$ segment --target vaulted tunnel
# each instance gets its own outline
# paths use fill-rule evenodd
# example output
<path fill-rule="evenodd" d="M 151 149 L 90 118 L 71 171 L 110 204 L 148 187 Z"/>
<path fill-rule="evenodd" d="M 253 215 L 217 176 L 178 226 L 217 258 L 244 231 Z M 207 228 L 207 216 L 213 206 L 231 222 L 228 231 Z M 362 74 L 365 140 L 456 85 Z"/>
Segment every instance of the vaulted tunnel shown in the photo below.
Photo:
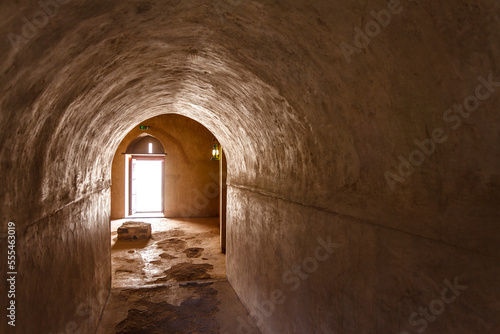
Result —
<path fill-rule="evenodd" d="M 499 327 L 499 243 L 500 129 L 498 84 L 484 84 L 499 81 L 500 4 L 492 0 L 466 0 L 456 4 L 427 1 L 402 1 L 390 24 L 347 61 L 341 42 L 354 43 L 356 28 L 371 20 L 370 12 L 387 8 L 389 2 L 331 1 L 252 2 L 230 1 L 72 1 L 51 1 L 52 15 L 25 34 L 32 19 L 44 6 L 27 1 L 8 1 L 0 4 L 1 36 L 11 36 L 0 40 L 0 85 L 1 223 L 5 234 L 7 222 L 17 223 L 17 325 L 14 330 L 2 319 L 1 332 L 30 333 L 62 333 L 69 324 L 86 318 L 82 332 L 94 333 L 110 282 L 109 246 L 111 161 L 121 140 L 138 123 L 161 114 L 180 114 L 201 123 L 219 139 L 228 157 L 227 244 L 227 277 L 248 311 L 257 312 L 280 290 L 281 299 L 260 325 L 262 333 L 411 333 L 420 328 L 408 321 L 412 313 L 434 301 L 453 280 L 467 287 L 435 322 L 426 320 L 430 332 L 494 333 Z M 476 90 L 479 84 L 489 94 L 469 116 L 454 111 L 452 122 L 442 116 Z M 419 155 L 418 167 L 407 165 L 411 155 L 427 137 L 436 139 L 432 153 Z M 6 281 L 2 278 L 2 305 L 6 305 Z M 78 313 L 81 304 L 87 305 L 87 318 Z M 2 237 L 2 258 L 6 256 L 6 235 Z M 318 246 L 326 251 L 317 261 Z M 2 259 L 2 274 L 8 272 Z"/>

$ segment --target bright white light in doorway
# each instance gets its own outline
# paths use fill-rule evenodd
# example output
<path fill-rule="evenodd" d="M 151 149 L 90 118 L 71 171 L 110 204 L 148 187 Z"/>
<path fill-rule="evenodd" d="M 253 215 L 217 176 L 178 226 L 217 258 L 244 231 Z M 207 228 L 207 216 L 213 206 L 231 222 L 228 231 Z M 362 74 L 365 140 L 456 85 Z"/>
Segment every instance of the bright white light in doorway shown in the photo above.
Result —
<path fill-rule="evenodd" d="M 154 144 L 150 143 L 149 144 L 149 152 L 150 154 L 153 153 L 152 149 L 152 145 Z"/>
<path fill-rule="evenodd" d="M 162 192 L 161 188 L 162 182 L 161 180 L 162 176 L 162 161 L 150 160 L 137 160 L 134 175 L 136 187 L 136 212 L 161 212 L 162 206 Z"/>

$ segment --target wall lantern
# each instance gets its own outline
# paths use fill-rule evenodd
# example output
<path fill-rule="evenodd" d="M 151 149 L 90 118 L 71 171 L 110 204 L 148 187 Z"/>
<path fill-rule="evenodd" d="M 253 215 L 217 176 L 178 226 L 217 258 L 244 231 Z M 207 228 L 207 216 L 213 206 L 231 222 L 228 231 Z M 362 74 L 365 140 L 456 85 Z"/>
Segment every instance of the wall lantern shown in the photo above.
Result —
<path fill-rule="evenodd" d="M 214 141 L 212 152 L 212 155 L 211 160 L 220 160 L 220 145 L 214 138 L 213 142 Z"/>

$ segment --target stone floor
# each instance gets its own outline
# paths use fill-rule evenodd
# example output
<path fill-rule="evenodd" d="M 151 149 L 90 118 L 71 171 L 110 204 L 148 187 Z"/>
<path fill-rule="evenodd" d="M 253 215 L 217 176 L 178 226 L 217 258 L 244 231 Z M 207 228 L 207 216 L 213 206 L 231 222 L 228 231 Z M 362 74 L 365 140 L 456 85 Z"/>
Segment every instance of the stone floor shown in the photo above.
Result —
<path fill-rule="evenodd" d="M 111 221 L 112 267 L 112 290 L 99 324 L 97 334 L 108 334 L 213 333 L 260 333 L 225 277 L 225 255 L 220 252 L 220 247 L 218 218 L 175 219 L 155 218 L 141 220 L 152 224 L 152 239 L 141 241 L 127 241 L 117 240 L 117 229 L 125 220 Z"/>

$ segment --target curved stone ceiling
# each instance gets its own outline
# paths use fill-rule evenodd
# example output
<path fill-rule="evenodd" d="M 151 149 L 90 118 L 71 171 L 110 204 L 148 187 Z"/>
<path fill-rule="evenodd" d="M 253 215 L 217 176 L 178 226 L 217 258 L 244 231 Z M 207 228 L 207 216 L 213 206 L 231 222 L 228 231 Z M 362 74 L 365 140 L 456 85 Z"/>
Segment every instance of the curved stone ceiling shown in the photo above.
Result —
<path fill-rule="evenodd" d="M 227 1 L 222 9 L 218 1 L 61 1 L 55 14 L 18 48 L 12 47 L 8 38 L 1 41 L 0 69 L 2 147 L 3 167 L 26 177 L 20 178 L 2 174 L 0 179 L 7 189 L 0 198 L 15 215 L 2 218 L 33 221 L 80 197 L 108 186 L 112 153 L 125 134 L 137 123 L 163 113 L 179 113 L 200 122 L 217 136 L 226 149 L 229 160 L 229 183 L 235 186 L 249 187 L 278 198 L 364 219 L 379 214 L 388 224 L 393 214 L 401 214 L 415 203 L 457 202 L 470 194 L 482 199 L 493 195 L 491 185 L 500 183 L 496 168 L 499 158 L 483 160 L 482 171 L 474 171 L 474 161 L 494 150 L 495 134 L 490 125 L 496 97 L 486 101 L 485 112 L 476 114 L 475 125 L 483 139 L 474 151 L 466 150 L 467 161 L 460 170 L 454 169 L 454 161 L 464 156 L 462 149 L 470 146 L 471 136 L 454 136 L 440 153 L 443 163 L 437 171 L 430 162 L 394 193 L 387 187 L 384 171 L 397 168 L 398 155 L 407 155 L 415 149 L 414 139 L 426 138 L 428 131 L 443 125 L 441 115 L 456 99 L 473 90 L 477 75 L 495 72 L 499 49 L 491 40 L 500 40 L 495 15 L 498 5 L 492 4 L 470 14 L 462 8 L 429 2 L 403 4 L 411 14 L 402 19 L 395 16 L 387 28 L 348 63 L 338 45 L 353 38 L 354 27 L 367 11 L 351 1 L 321 2 L 292 1 L 288 3 Z M 26 25 L 42 9 L 27 0 L 14 3 L 2 3 L 2 33 L 22 35 Z M 445 13 L 451 18 L 443 25 L 425 24 L 425 18 L 434 12 Z M 440 34 L 460 30 L 465 19 L 468 31 L 444 40 Z M 463 170 L 471 170 L 470 178 L 481 182 L 463 182 Z M 457 67 L 468 75 L 458 81 Z M 29 205 L 36 208 L 28 211 L 15 209 Z M 419 222 L 416 218 L 409 229 L 418 229 Z"/>

